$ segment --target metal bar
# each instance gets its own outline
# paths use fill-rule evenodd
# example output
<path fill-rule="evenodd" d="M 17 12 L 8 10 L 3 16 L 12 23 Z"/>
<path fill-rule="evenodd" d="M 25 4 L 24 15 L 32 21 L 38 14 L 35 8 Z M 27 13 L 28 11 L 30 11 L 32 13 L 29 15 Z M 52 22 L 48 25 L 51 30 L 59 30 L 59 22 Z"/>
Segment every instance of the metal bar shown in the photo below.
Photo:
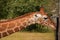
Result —
<path fill-rule="evenodd" d="M 56 40 L 58 40 L 58 32 L 59 28 L 58 30 L 59 26 L 59 17 L 55 18 L 57 19 L 56 30 Z"/>

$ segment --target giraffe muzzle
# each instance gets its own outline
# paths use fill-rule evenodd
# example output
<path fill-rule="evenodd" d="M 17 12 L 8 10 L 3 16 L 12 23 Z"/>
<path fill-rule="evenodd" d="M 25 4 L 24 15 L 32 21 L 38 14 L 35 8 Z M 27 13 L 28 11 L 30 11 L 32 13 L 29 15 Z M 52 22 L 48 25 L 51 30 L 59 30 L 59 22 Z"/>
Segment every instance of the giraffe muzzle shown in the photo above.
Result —
<path fill-rule="evenodd" d="M 50 25 L 50 27 L 54 30 L 56 30 L 56 27 L 54 25 Z"/>

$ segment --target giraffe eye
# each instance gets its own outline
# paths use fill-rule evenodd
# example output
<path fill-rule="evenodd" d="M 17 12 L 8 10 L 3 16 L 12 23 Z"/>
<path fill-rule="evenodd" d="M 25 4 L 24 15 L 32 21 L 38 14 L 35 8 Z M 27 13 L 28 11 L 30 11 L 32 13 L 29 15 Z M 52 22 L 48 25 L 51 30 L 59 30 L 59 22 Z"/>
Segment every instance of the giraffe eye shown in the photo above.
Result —
<path fill-rule="evenodd" d="M 45 20 L 49 18 L 45 17 L 44 17 Z"/>
<path fill-rule="evenodd" d="M 38 17 L 36 14 L 35 17 Z"/>
<path fill-rule="evenodd" d="M 42 17 L 42 15 L 38 14 L 33 15 L 36 17 Z"/>

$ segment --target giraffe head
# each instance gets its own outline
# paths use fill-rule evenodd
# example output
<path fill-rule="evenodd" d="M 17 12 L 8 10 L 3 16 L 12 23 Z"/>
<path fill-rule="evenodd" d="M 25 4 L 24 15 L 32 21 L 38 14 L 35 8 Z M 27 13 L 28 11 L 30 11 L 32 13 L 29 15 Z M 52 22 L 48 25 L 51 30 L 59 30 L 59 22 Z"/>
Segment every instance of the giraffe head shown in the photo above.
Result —
<path fill-rule="evenodd" d="M 35 16 L 36 17 L 35 20 L 38 19 L 37 23 L 40 24 L 45 25 L 52 28 L 52 29 L 56 30 L 55 25 L 50 18 L 44 11 L 44 9 L 45 8 L 41 7 L 39 12 L 36 13 Z"/>

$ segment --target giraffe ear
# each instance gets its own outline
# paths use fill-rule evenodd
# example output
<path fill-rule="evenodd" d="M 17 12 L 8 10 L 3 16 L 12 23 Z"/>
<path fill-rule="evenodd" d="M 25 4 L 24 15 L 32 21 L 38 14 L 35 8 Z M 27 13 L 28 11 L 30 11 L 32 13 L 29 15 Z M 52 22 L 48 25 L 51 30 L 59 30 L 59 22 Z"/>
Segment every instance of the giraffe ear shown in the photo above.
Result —
<path fill-rule="evenodd" d="M 44 11 L 44 7 L 41 7 L 40 10 L 40 11 L 43 15 Z"/>

